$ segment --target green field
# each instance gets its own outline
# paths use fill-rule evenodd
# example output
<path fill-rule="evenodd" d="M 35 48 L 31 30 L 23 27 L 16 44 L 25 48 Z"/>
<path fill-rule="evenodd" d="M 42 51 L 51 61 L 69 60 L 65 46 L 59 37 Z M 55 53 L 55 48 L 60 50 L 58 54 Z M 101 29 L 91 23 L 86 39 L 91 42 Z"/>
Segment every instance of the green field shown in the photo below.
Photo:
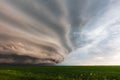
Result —
<path fill-rule="evenodd" d="M 42 66 L 43 67 L 37 66 L 0 66 L 0 80 L 120 80 L 120 66 L 50 66 L 46 67 Z"/>

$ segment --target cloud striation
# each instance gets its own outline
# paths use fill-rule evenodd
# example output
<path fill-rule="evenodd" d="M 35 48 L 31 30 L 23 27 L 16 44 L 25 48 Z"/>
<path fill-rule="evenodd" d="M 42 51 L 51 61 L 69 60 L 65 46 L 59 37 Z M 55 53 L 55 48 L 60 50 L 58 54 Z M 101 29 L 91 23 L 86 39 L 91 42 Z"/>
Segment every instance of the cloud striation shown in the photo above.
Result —
<path fill-rule="evenodd" d="M 88 64 L 95 63 L 99 62 L 99 64 L 105 64 L 109 61 L 111 56 L 113 56 L 118 57 L 116 56 L 120 51 L 119 46 L 120 40 L 118 36 L 119 36 L 120 32 L 119 27 L 120 15 L 120 1 L 118 0 L 0 0 L 0 63 L 11 64 L 54 64 L 58 63 L 62 61 L 64 65 L 69 64 Z M 113 59 L 113 61 L 118 61 L 118 59 Z M 114 51 L 116 54 L 113 55 Z M 63 61 L 64 59 L 65 57 L 65 61 Z M 67 57 L 65 56 L 68 55 Z"/>

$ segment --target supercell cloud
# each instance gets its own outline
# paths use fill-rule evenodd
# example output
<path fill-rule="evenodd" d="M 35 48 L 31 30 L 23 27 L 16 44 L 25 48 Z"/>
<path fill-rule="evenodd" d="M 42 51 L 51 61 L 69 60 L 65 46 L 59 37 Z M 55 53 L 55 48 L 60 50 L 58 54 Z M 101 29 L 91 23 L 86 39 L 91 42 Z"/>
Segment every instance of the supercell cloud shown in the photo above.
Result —
<path fill-rule="evenodd" d="M 65 55 L 72 50 L 70 44 L 70 40 L 68 39 L 69 29 L 67 18 L 67 14 L 65 6 L 65 5 L 61 3 L 65 3 L 61 0 L 50 0 L 52 1 L 46 0 L 1 0 L 0 3 L 0 57 L 0 63 L 13 63 L 17 64 L 21 63 L 26 64 L 52 64 L 60 62 L 63 60 Z"/>
<path fill-rule="evenodd" d="M 119 64 L 119 61 L 118 63 L 120 48 L 119 49 L 120 41 L 120 37 L 119 39 L 120 33 L 120 10 L 120 1 L 118 0 L 0 0 L 0 63 L 5 64 L 55 64 L 63 61 L 64 65 L 69 64 L 73 65 L 79 64 L 77 65 L 84 64 Z M 64 60 L 65 57 L 65 61 L 62 60 Z"/>

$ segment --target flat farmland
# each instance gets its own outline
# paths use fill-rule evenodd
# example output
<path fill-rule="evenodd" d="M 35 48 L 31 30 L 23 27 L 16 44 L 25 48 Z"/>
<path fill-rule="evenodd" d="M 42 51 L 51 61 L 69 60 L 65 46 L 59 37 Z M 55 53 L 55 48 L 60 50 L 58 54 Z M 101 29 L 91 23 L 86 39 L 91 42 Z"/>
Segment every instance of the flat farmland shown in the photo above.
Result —
<path fill-rule="evenodd" d="M 0 66 L 0 80 L 120 80 L 120 66 Z"/>

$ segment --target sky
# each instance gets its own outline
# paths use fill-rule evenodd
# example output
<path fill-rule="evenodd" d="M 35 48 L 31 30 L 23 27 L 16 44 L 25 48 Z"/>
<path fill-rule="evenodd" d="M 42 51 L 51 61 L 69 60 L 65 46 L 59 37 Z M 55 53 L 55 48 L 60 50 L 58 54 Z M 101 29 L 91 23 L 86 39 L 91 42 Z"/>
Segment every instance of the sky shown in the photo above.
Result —
<path fill-rule="evenodd" d="M 118 0 L 1 0 L 0 3 L 0 63 L 17 64 L 48 64 L 69 65 L 118 65 L 120 64 L 119 60 L 120 56 L 120 6 L 120 1 Z"/>
<path fill-rule="evenodd" d="M 120 61 L 119 63 L 120 57 L 120 1 L 118 0 L 106 0 L 108 4 L 105 7 L 101 6 L 100 12 L 99 12 L 95 15 L 93 19 L 91 19 L 85 24 L 80 32 L 75 33 L 75 35 L 77 35 L 80 37 L 77 37 L 79 41 L 78 41 L 77 45 L 81 47 L 79 47 L 68 55 L 65 60 L 62 64 L 73 65 L 120 65 Z M 103 0 L 101 1 L 105 2 Z"/>

